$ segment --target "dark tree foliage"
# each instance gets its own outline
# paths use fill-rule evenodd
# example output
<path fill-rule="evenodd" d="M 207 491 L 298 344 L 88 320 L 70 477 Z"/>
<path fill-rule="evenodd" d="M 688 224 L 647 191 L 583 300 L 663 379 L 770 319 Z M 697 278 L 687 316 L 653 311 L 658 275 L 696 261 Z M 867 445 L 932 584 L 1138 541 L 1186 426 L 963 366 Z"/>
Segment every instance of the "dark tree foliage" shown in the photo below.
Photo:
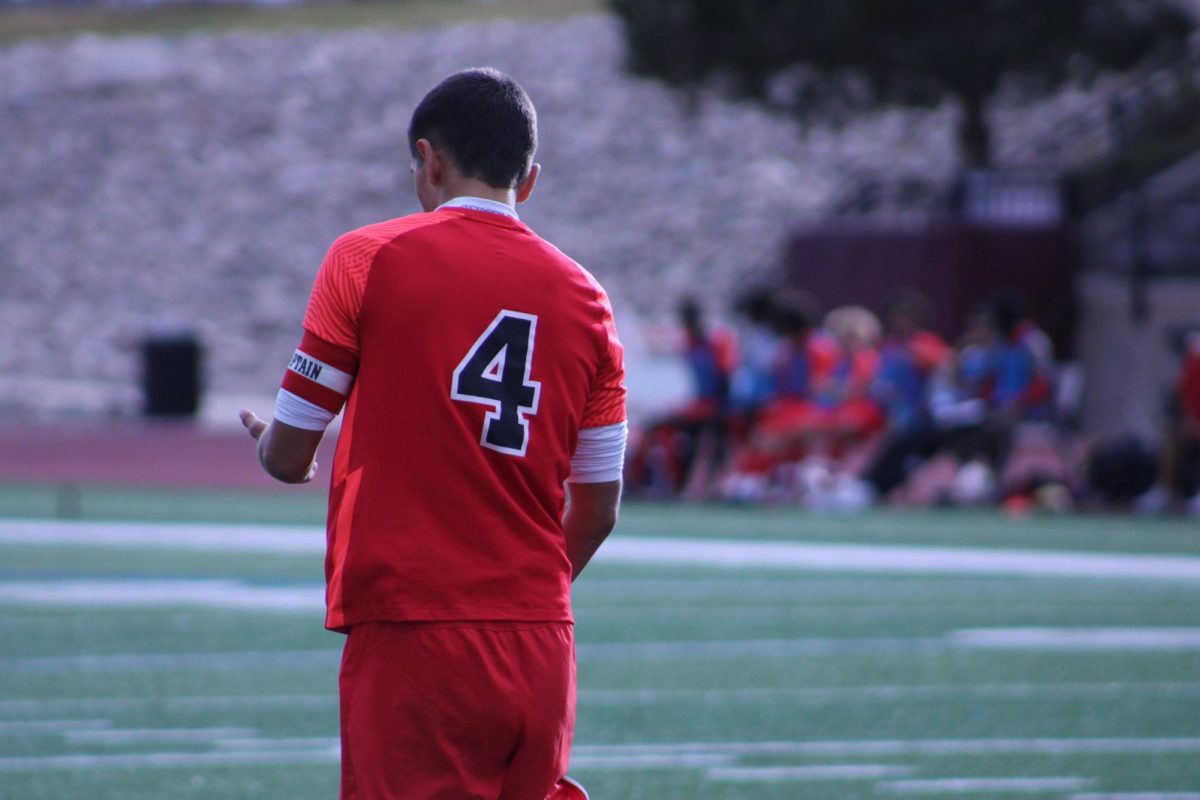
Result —
<path fill-rule="evenodd" d="M 983 110 L 1006 76 L 1012 75 L 1035 89 L 1048 90 L 1076 72 L 1091 69 L 1127 69 L 1153 58 L 1178 58 L 1184 51 L 1195 21 L 1168 0 L 609 0 L 624 23 L 632 71 L 657 77 L 677 86 L 691 86 L 717 73 L 727 77 L 737 95 L 765 97 L 772 77 L 793 65 L 804 65 L 827 77 L 855 73 L 868 81 L 876 97 L 908 104 L 932 104 L 949 95 L 958 99 L 964 111 L 960 134 L 966 162 L 984 167 L 989 161 L 989 139 Z"/>

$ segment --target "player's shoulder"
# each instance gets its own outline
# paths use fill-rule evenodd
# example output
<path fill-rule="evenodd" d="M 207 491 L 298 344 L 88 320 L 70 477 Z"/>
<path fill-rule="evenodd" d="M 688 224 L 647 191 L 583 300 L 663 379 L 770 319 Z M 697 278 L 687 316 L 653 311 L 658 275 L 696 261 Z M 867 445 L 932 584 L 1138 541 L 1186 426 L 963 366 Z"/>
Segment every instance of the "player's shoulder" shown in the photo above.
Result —
<path fill-rule="evenodd" d="M 445 221 L 445 216 L 434 212 L 413 214 L 368 224 L 348 231 L 337 238 L 331 247 L 331 251 L 347 255 L 359 255 L 365 253 L 372 253 L 387 244 L 407 234 Z"/>
<path fill-rule="evenodd" d="M 558 264 L 560 269 L 590 294 L 594 294 L 596 301 L 611 311 L 611 303 L 607 292 L 599 280 L 586 268 L 577 261 L 566 254 L 554 244 L 538 236 L 539 240 Z"/>

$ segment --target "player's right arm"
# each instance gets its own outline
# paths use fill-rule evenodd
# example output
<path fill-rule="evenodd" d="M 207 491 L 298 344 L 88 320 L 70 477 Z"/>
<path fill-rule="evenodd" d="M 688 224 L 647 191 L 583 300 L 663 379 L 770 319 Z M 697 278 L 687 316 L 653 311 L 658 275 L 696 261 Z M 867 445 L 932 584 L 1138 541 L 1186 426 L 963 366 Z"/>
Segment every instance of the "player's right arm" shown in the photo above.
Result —
<path fill-rule="evenodd" d="M 579 438 L 571 460 L 571 473 L 567 483 L 567 508 L 563 518 L 567 554 L 572 566 L 572 580 L 576 579 L 615 526 L 620 500 L 627 434 L 625 373 L 623 362 L 623 353 L 607 298 L 600 290 L 605 310 L 604 327 L 607 334 L 603 361 L 594 379 L 585 408 Z"/>

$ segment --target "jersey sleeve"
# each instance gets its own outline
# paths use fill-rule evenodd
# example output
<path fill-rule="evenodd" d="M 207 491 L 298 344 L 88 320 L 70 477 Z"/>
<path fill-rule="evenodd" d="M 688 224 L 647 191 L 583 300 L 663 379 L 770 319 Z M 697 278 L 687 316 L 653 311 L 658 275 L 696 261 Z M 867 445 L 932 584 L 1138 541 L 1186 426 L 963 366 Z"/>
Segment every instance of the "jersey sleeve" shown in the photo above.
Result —
<path fill-rule="evenodd" d="M 358 362 L 357 354 L 325 340 L 306 330 L 286 369 L 281 385 L 281 390 L 330 414 L 330 419 L 340 411 L 353 384 Z"/>
<path fill-rule="evenodd" d="M 285 371 L 277 404 L 276 417 L 295 426 L 311 429 L 320 429 L 340 411 L 351 388 L 357 371 L 359 352 L 359 316 L 362 306 L 368 271 L 379 244 L 353 232 L 340 237 L 330 248 L 319 269 L 307 307 L 302 338 Z"/>
<path fill-rule="evenodd" d="M 362 308 L 369 268 L 380 246 L 379 242 L 354 232 L 339 237 L 329 249 L 318 272 L 309 301 L 304 321 L 304 329 L 326 342 L 350 352 L 357 356 L 359 352 L 359 315 Z"/>
<path fill-rule="evenodd" d="M 586 429 L 618 424 L 626 421 L 626 394 L 624 360 L 624 349 L 618 337 L 614 318 L 608 302 L 604 297 L 605 315 L 604 320 L 605 340 L 600 368 L 595 376 L 585 405 L 581 428 Z"/>

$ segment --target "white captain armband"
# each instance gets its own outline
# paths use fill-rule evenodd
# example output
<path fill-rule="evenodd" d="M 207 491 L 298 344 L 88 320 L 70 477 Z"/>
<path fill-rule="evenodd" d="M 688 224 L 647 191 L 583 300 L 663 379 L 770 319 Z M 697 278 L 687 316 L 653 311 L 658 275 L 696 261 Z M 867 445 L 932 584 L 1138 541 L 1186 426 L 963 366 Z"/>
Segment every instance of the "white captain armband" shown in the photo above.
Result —
<path fill-rule="evenodd" d="M 574 483 L 595 483 L 615 481 L 622 478 L 628 429 L 625 421 L 616 424 L 590 428 L 580 430 L 575 452 L 571 459 L 571 473 L 567 481 Z"/>
<path fill-rule="evenodd" d="M 284 389 L 280 389 L 277 394 L 274 418 L 288 425 L 307 430 L 324 431 L 335 417 L 335 414 Z"/>
<path fill-rule="evenodd" d="M 348 394 L 353 381 L 353 376 L 328 364 L 297 348 L 294 352 L 287 369 L 342 396 Z"/>

